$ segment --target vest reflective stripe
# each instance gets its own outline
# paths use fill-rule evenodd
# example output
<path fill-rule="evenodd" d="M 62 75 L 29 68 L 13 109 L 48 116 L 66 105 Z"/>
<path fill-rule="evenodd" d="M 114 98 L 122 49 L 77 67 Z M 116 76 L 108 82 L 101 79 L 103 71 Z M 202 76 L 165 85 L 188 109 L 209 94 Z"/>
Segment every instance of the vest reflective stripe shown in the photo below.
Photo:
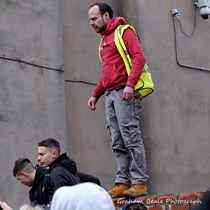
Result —
<path fill-rule="evenodd" d="M 129 27 L 135 32 L 137 36 L 138 36 L 134 27 L 130 25 L 120 25 L 116 28 L 115 33 L 114 40 L 117 48 L 125 64 L 126 70 L 129 76 L 131 70 L 132 62 L 132 60 L 128 52 L 123 40 L 122 36 L 125 30 Z M 135 86 L 135 88 L 134 86 L 135 91 L 139 92 L 142 97 L 144 97 L 148 95 L 154 91 L 154 83 L 153 83 L 150 70 L 147 64 L 145 64 L 142 72 L 140 76 L 139 80 Z"/>

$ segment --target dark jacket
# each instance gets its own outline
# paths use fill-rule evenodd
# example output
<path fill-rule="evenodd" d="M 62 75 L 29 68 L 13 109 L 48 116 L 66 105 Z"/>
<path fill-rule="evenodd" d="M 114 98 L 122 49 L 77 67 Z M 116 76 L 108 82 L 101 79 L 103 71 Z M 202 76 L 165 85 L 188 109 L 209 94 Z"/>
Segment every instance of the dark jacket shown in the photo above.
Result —
<path fill-rule="evenodd" d="M 49 204 L 48 190 L 49 182 L 49 175 L 47 170 L 43 168 L 38 165 L 34 168 L 36 168 L 36 174 L 34 179 L 33 184 L 29 192 L 29 198 L 31 202 L 32 203 L 36 205 L 37 204 L 41 205 L 45 205 Z"/>
<path fill-rule="evenodd" d="M 49 167 L 48 171 L 50 174 L 50 186 L 49 199 L 51 200 L 54 193 L 57 189 L 63 186 L 71 186 L 80 183 L 80 179 L 79 179 L 76 165 L 75 161 L 69 158 L 66 153 L 63 153 L 57 158 L 55 160 Z"/>
<path fill-rule="evenodd" d="M 81 172 L 78 172 L 78 175 L 80 179 L 81 183 L 87 182 L 91 182 L 96 184 L 101 185 L 99 178 L 96 177 L 92 175 Z"/>
<path fill-rule="evenodd" d="M 210 208 L 210 191 L 208 190 L 204 195 L 202 199 L 200 200 L 195 200 L 195 204 L 196 202 L 199 203 L 199 202 L 201 203 L 194 208 L 191 209 L 196 210 L 209 210 Z"/>

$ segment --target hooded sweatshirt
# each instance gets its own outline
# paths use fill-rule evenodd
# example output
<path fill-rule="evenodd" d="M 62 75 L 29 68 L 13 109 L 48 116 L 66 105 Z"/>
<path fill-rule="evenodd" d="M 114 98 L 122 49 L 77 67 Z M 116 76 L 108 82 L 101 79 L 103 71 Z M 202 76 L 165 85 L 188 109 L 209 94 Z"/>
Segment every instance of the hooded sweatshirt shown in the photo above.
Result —
<path fill-rule="evenodd" d="M 129 54 L 132 60 L 132 66 L 130 75 L 128 76 L 123 60 L 118 51 L 114 41 L 114 33 L 116 28 L 120 25 L 125 25 L 126 23 L 125 19 L 121 17 L 115 17 L 111 19 L 102 35 L 103 35 L 102 41 L 99 49 L 102 62 L 102 72 L 100 78 L 96 87 L 93 92 L 92 96 L 98 98 L 107 90 L 111 90 L 121 86 L 129 86 L 133 88 L 136 84 L 140 76 L 146 61 L 144 54 L 139 43 L 138 38 L 134 32 L 129 28 L 125 31 L 123 35 L 123 39 Z"/>
<path fill-rule="evenodd" d="M 80 183 L 80 179 L 79 179 L 76 165 L 75 161 L 69 158 L 65 152 L 55 159 L 55 161 L 49 166 L 50 180 L 50 201 L 52 198 L 52 196 L 57 189 L 63 186 L 71 186 Z"/>
<path fill-rule="evenodd" d="M 46 205 L 49 204 L 48 190 L 49 184 L 49 178 L 47 169 L 44 169 L 38 165 L 34 168 L 36 168 L 36 172 L 32 187 L 31 188 L 29 192 L 29 197 L 30 201 L 35 205 L 38 204 L 42 205 Z"/>
<path fill-rule="evenodd" d="M 108 193 L 101 187 L 100 186 L 93 183 L 83 183 L 70 187 L 63 187 L 58 189 L 55 193 L 52 200 L 51 206 L 51 210 L 104 210 L 115 210 L 112 200 Z"/>

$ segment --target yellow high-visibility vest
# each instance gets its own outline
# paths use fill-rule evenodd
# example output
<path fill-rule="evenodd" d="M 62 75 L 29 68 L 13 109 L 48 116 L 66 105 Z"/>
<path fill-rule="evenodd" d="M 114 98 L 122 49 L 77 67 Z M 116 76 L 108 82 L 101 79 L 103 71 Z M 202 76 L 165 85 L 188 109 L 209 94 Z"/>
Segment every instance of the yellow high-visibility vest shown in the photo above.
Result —
<path fill-rule="evenodd" d="M 132 60 L 128 52 L 123 40 L 122 36 L 125 30 L 129 27 L 134 31 L 137 36 L 138 36 L 136 31 L 134 27 L 128 24 L 124 25 L 120 25 L 115 29 L 115 33 L 114 38 L 115 44 L 124 62 L 128 76 L 130 74 L 132 65 Z M 140 94 L 142 98 L 148 95 L 154 91 L 154 85 L 151 74 L 150 70 L 147 64 L 145 64 L 143 70 L 137 83 L 134 88 L 134 90 Z M 100 51 L 100 47 L 102 40 L 101 41 L 99 45 L 99 56 L 101 60 Z"/>

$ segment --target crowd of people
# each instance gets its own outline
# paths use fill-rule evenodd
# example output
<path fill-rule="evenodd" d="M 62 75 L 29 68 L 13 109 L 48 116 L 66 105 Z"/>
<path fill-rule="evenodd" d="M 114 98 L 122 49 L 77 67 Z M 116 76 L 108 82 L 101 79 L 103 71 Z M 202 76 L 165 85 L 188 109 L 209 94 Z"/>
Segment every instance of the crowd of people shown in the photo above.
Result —
<path fill-rule="evenodd" d="M 102 187 L 94 183 L 86 182 L 88 183 L 82 183 L 72 186 L 65 186 L 61 187 L 54 193 L 51 204 L 50 209 L 51 210 L 115 210 L 114 204 L 111 197 L 106 190 Z M 129 204 L 125 204 L 122 210 L 145 210 L 147 209 L 143 204 L 139 203 L 131 203 Z M 45 210 L 50 208 L 47 207 L 42 205 L 24 204 L 18 209 L 21 210 Z M 0 207 L 4 210 L 13 210 L 8 204 L 4 202 L 0 202 Z"/>
<path fill-rule="evenodd" d="M 56 140 L 52 138 L 48 138 L 38 143 L 38 164 L 34 166 L 28 158 L 20 158 L 14 162 L 13 173 L 14 177 L 22 184 L 30 188 L 29 193 L 29 197 L 30 203 L 22 205 L 18 210 L 44 210 L 48 209 L 53 210 L 95 210 L 93 209 L 102 210 L 113 210 L 115 209 L 113 201 L 110 195 L 101 184 L 99 179 L 95 176 L 84 173 L 78 171 L 75 161 L 69 158 L 66 153 L 60 154 L 60 143 Z M 0 202 L 0 209 L 5 210 L 13 210 L 13 208 L 5 202 Z M 131 209 L 127 204 L 124 209 Z M 134 208 L 137 209 L 142 209 L 142 205 L 141 208 Z"/>

